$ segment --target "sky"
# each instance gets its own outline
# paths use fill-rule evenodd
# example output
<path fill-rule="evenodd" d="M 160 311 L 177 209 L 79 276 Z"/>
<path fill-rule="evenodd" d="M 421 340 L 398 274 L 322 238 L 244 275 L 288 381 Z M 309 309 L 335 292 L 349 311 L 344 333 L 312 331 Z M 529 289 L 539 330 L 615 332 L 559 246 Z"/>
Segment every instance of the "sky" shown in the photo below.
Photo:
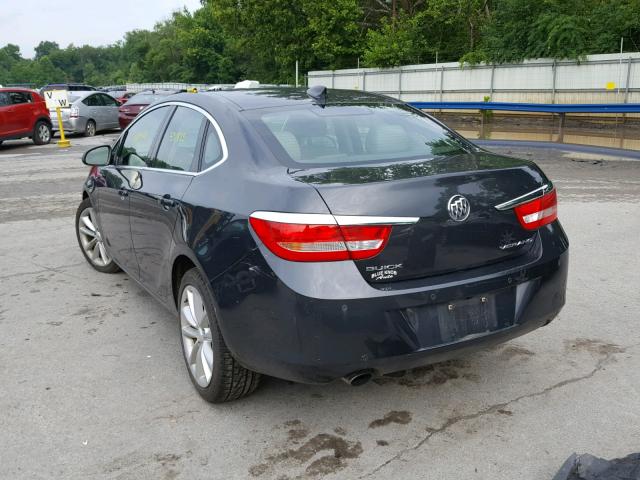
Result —
<path fill-rule="evenodd" d="M 71 43 L 77 46 L 86 44 L 94 46 L 111 44 L 121 39 L 127 31 L 138 29 L 151 29 L 155 23 L 169 17 L 173 11 L 186 7 L 192 12 L 200 6 L 200 0 L 21 0 L 0 0 L 0 48 L 9 43 L 17 44 L 20 48 L 23 58 L 31 58 L 35 55 L 34 48 L 43 40 L 56 41 L 62 49 Z"/>

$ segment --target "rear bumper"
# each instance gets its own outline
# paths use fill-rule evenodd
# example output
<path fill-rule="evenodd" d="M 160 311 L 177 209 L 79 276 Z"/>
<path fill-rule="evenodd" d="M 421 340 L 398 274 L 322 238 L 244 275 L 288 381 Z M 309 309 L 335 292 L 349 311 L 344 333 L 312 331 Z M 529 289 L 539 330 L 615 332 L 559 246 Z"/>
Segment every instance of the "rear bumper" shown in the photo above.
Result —
<path fill-rule="evenodd" d="M 118 119 L 120 128 L 123 129 L 127 127 L 135 118 L 135 116 L 127 115 L 120 113 L 119 114 Z"/>
<path fill-rule="evenodd" d="M 82 117 L 76 117 L 72 118 L 68 118 L 62 120 L 64 121 L 62 122 L 65 133 L 81 133 L 85 131 L 87 119 Z M 56 118 L 52 123 L 52 131 L 59 131 L 59 126 Z"/>
<path fill-rule="evenodd" d="M 568 242 L 559 222 L 540 229 L 539 255 L 522 265 L 485 275 L 473 270 L 453 281 L 451 277 L 431 278 L 428 285 L 419 286 L 415 281 L 403 289 L 394 284 L 393 290 L 372 288 L 359 276 L 364 285 L 355 285 L 336 299 L 335 285 L 344 285 L 344 278 L 353 283 L 357 281 L 346 269 L 349 261 L 321 264 L 327 273 L 334 269 L 334 278 L 290 275 L 280 269 L 277 261 L 264 251 L 257 251 L 212 283 L 219 306 L 220 324 L 226 343 L 239 361 L 250 369 L 273 376 L 305 383 L 324 383 L 360 370 L 370 370 L 377 374 L 385 374 L 445 360 L 473 350 L 497 344 L 531 331 L 550 322 L 564 306 L 568 265 Z M 491 328 L 480 333 L 455 337 L 436 313 L 452 304 L 484 295 L 501 299 Z"/>

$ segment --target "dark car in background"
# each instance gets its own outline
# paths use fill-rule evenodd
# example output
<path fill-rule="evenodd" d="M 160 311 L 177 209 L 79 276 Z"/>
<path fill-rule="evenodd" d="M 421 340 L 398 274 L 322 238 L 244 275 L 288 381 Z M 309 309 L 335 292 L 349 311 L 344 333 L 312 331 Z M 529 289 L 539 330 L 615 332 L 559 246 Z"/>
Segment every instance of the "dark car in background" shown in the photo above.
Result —
<path fill-rule="evenodd" d="M 36 92 L 32 90 L 19 88 L 0 88 L 0 144 L 5 140 L 22 138 L 27 137 L 31 138 L 36 145 L 48 144 L 52 136 L 52 125 L 47 107 L 43 98 Z"/>
<path fill-rule="evenodd" d="M 162 89 L 152 89 L 143 91 L 132 96 L 119 108 L 119 124 L 121 128 L 125 128 L 139 113 L 151 104 L 166 97 L 177 93 L 184 92 L 184 90 Z"/>
<path fill-rule="evenodd" d="M 535 163 L 483 151 L 426 114 L 389 97 L 361 92 L 315 88 L 306 91 L 295 89 L 234 90 L 172 96 L 144 110 L 112 146 L 100 146 L 86 152 L 83 161 L 91 167 L 76 216 L 77 239 L 84 257 L 96 270 L 109 273 L 122 269 L 176 315 L 184 358 L 193 385 L 206 401 L 218 402 L 236 399 L 255 390 L 261 373 L 298 382 L 322 383 L 341 378 L 355 386 L 371 378 L 437 362 L 514 338 L 551 322 L 564 305 L 568 264 L 568 240 L 558 220 L 556 188 Z"/>

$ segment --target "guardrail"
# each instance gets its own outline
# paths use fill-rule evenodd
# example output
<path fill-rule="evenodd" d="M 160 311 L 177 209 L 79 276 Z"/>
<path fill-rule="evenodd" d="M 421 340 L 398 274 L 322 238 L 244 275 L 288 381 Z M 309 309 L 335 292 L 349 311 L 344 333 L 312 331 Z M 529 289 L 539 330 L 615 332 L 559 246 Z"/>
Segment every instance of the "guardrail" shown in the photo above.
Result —
<path fill-rule="evenodd" d="M 521 103 L 490 102 L 407 102 L 416 108 L 422 109 L 443 110 L 487 110 L 510 111 L 533 112 L 541 112 L 561 114 L 572 113 L 640 113 L 640 104 L 635 103 L 629 104 L 547 104 Z"/>
<path fill-rule="evenodd" d="M 559 124 L 557 142 L 563 142 L 564 138 L 565 119 L 566 113 L 592 113 L 596 114 L 627 113 L 640 113 L 640 103 L 621 104 L 554 104 L 514 103 L 499 102 L 406 102 L 410 105 L 416 108 L 426 110 L 469 110 L 492 111 L 534 112 L 559 114 Z M 481 128 L 484 129 L 484 117 L 482 117 L 482 123 Z"/>

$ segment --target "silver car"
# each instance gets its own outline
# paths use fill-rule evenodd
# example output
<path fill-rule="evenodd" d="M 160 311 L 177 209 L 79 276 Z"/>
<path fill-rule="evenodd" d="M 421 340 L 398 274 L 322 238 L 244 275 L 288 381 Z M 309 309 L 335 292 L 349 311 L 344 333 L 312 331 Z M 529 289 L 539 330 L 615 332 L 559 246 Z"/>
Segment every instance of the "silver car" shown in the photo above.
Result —
<path fill-rule="evenodd" d="M 70 108 L 61 109 L 63 126 L 65 133 L 81 133 L 87 136 L 91 136 L 95 135 L 97 131 L 119 128 L 118 115 L 119 104 L 113 97 L 105 93 L 92 91 L 84 92 L 69 92 L 69 100 Z M 53 125 L 53 131 L 58 130 L 58 124 L 56 112 L 54 108 L 50 113 Z"/>

